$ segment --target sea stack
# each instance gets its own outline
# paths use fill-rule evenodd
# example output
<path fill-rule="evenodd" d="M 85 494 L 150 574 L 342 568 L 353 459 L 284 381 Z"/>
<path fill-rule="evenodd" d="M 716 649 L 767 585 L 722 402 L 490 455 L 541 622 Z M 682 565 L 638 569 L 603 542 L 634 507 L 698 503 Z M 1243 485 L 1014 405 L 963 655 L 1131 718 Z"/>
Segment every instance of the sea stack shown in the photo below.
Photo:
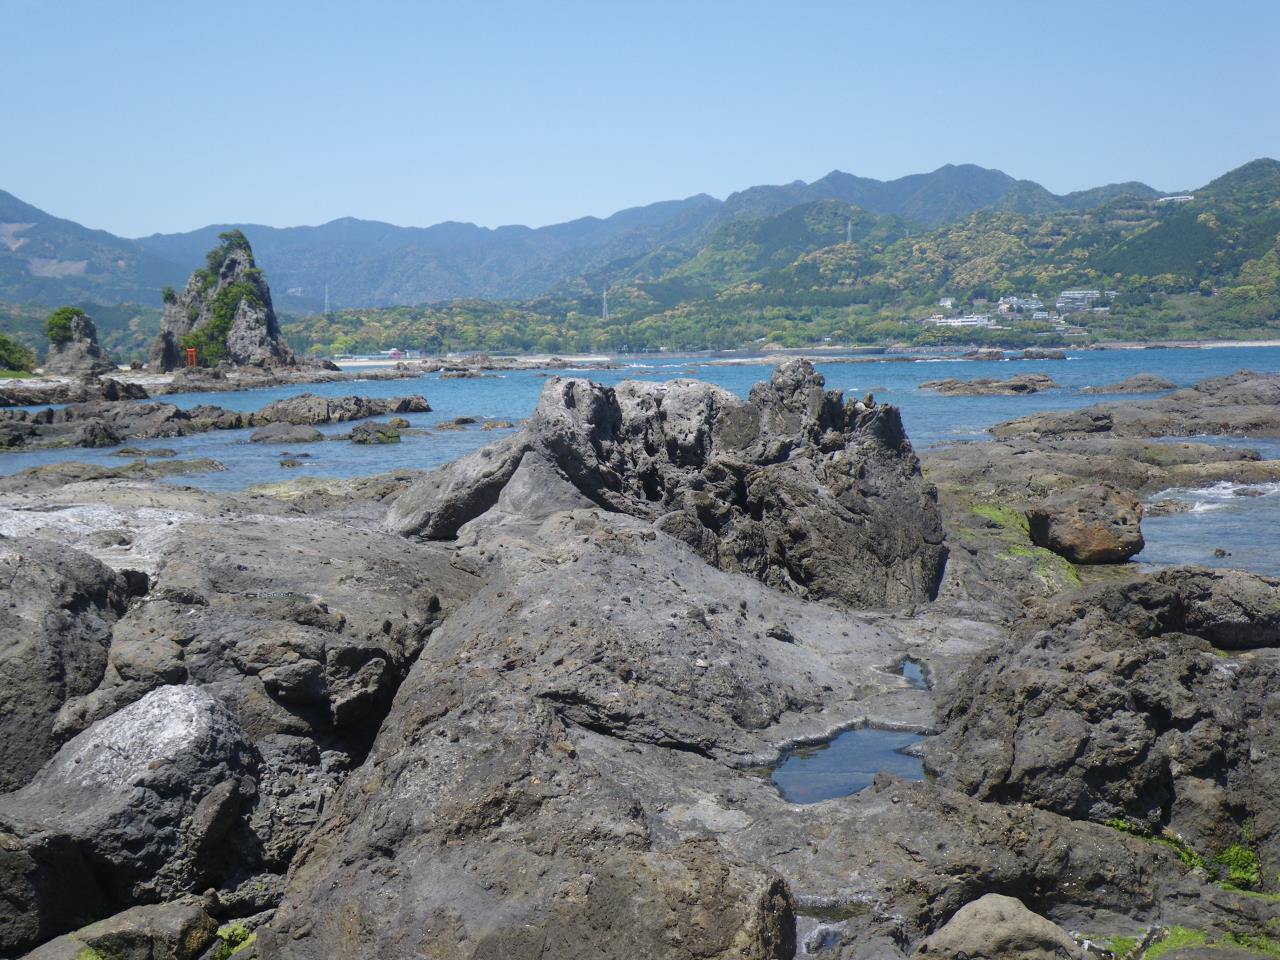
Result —
<path fill-rule="evenodd" d="M 51 339 L 43 370 L 47 375 L 92 378 L 117 371 L 117 366 L 100 346 L 96 326 L 93 320 L 80 309 L 72 307 L 63 307 L 53 313 L 46 322 L 46 331 Z"/>
<path fill-rule="evenodd" d="M 150 350 L 149 364 L 152 370 L 170 371 L 186 364 L 186 349 L 195 347 L 197 364 L 208 367 L 225 360 L 233 364 L 267 367 L 294 365 L 297 359 L 281 339 L 267 281 L 256 265 L 249 242 L 238 229 L 219 234 L 219 245 L 207 254 L 207 266 L 193 272 L 181 294 L 167 289 L 160 332 Z"/>

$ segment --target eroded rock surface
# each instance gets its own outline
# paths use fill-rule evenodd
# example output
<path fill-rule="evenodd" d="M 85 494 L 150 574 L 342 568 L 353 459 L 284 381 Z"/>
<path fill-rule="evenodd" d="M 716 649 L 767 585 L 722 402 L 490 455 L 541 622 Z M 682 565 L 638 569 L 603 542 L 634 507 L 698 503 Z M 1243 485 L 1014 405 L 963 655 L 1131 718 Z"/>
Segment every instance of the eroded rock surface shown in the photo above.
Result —
<path fill-rule="evenodd" d="M 225 343 L 225 356 L 235 365 L 280 366 L 295 364 L 297 359 L 281 337 L 268 286 L 247 243 L 241 235 L 242 245 L 223 243 L 224 256 L 216 265 L 216 274 L 204 269 L 193 273 L 182 292 L 165 305 L 159 333 L 151 348 L 149 366 L 152 370 L 171 371 L 185 364 L 183 338 L 192 332 L 222 323 L 221 313 L 227 309 L 233 311 L 229 326 L 220 331 Z"/>
<path fill-rule="evenodd" d="M 652 521 L 724 570 L 742 570 L 773 586 L 804 596 L 866 606 L 913 602 L 933 597 L 944 563 L 943 531 L 930 487 L 923 481 L 896 408 L 843 400 L 839 393 L 823 390 L 823 380 L 806 360 L 778 366 L 769 382 L 755 385 L 746 403 L 720 388 L 694 381 L 625 382 L 612 389 L 581 380 L 555 378 L 546 384 L 536 413 L 518 435 L 446 466 L 400 496 L 388 517 L 388 527 L 406 535 L 447 540 L 484 513 L 534 519 L 567 506 L 592 505 Z"/>
<path fill-rule="evenodd" d="M 112 626 L 128 607 L 131 590 L 127 579 L 83 553 L 43 540 L 29 538 L 11 539 L 0 537 L 0 793 L 14 790 L 25 784 L 56 750 L 60 742 L 54 735 L 55 716 L 67 700 L 87 693 L 99 684 L 105 670 Z"/>
<path fill-rule="evenodd" d="M 1251 850 L 1262 866 L 1257 882 L 1280 869 L 1280 813 L 1273 787 L 1278 775 L 1274 691 L 1279 675 L 1280 582 L 1239 572 L 1173 568 L 1146 578 L 1096 589 L 1073 600 L 1063 600 L 1019 624 L 1008 644 L 995 647 L 961 678 L 941 719 L 943 733 L 929 744 L 929 763 L 946 784 L 984 799 L 1030 803 L 1074 818 L 1129 823 L 1137 832 L 1177 834 L 1210 865 L 1234 844 Z"/>
<path fill-rule="evenodd" d="M 160 688 L 68 741 L 26 787 L 0 797 L 0 935 L 0 950 L 12 952 L 140 901 L 168 899 L 201 884 L 208 885 L 239 866 L 227 863 L 229 832 L 234 828 L 240 804 L 253 794 L 256 757 L 233 715 L 208 692 L 192 686 Z"/>
<path fill-rule="evenodd" d="M 1049 549 L 1074 563 L 1090 564 L 1122 562 L 1139 553 L 1144 545 L 1140 524 L 1143 509 L 1137 499 L 1105 483 L 1078 486 L 1040 501 L 1027 510 L 1030 538 L 1035 545 Z"/>
<path fill-rule="evenodd" d="M 82 313 L 71 317 L 67 339 L 51 343 L 43 367 L 45 374 L 51 376 L 65 376 L 90 379 L 117 371 L 117 365 L 106 353 L 99 344 L 96 326 L 91 317 Z"/>

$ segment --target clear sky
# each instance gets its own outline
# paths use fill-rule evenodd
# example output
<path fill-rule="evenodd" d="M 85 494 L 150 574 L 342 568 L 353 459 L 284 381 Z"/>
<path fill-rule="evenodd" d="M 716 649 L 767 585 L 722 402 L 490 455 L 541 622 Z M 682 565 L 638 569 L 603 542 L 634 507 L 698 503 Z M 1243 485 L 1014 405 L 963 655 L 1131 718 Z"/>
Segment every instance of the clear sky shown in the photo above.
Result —
<path fill-rule="evenodd" d="M 538 225 L 701 192 L 721 196 L 753 184 L 815 179 L 834 168 L 883 179 L 932 169 L 946 162 L 974 162 L 1038 181 L 1057 193 L 1132 178 L 1166 189 L 1193 187 L 1257 156 L 1280 156 L 1280 1 L 1106 0 L 755 2 L 747 0 L 541 2 L 256 0 L 0 0 L 0 187 L 56 215 L 128 236 L 191 229 L 214 221 L 304 225 L 347 215 L 418 226 L 445 220 Z"/>

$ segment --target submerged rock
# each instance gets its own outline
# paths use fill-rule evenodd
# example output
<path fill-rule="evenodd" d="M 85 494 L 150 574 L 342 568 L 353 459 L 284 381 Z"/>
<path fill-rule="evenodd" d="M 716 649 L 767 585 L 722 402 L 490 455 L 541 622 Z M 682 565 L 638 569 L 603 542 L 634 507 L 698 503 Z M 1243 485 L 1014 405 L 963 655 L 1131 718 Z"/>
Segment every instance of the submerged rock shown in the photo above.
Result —
<path fill-rule="evenodd" d="M 991 432 L 1001 438 L 1030 436 L 1046 438 L 1066 437 L 1082 433 L 1109 432 L 1118 436 L 1145 437 L 1213 435 L 1280 436 L 1280 374 L 1265 374 L 1242 370 L 1227 376 L 1208 378 L 1192 386 L 1158 398 L 1100 405 L 1070 412 L 1035 414 L 997 425 Z"/>
<path fill-rule="evenodd" d="M 567 507 L 590 504 L 651 521 L 722 569 L 745 571 L 770 585 L 808 597 L 868 606 L 920 601 L 934 596 L 945 559 L 942 530 L 932 488 L 923 480 L 896 408 L 844 400 L 839 392 L 823 390 L 823 379 L 806 360 L 779 365 L 770 381 L 754 386 L 746 403 L 719 387 L 694 381 L 624 382 L 612 389 L 583 380 L 553 378 L 545 385 L 537 410 L 521 432 L 439 469 L 405 492 L 389 511 L 387 527 L 404 535 L 445 540 L 456 538 L 463 526 L 488 513 L 487 522 L 534 521 Z"/>
<path fill-rule="evenodd" d="M 399 443 L 401 439 L 400 431 L 389 423 L 371 422 L 367 421 L 359 424 L 351 431 L 349 438 L 353 444 L 374 444 Z"/>

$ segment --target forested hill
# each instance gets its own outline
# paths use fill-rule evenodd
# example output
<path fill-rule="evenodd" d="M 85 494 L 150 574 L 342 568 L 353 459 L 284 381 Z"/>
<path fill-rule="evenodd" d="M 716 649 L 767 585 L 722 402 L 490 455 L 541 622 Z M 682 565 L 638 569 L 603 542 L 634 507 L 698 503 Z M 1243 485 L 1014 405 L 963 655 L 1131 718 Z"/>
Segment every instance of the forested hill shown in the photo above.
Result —
<path fill-rule="evenodd" d="M 1147 198 L 1155 192 L 1143 184 L 1121 184 L 1058 197 L 1036 183 L 973 165 L 948 165 L 931 172 L 884 182 L 835 171 L 814 182 L 752 187 L 721 200 L 703 194 L 624 210 L 605 218 L 588 217 L 541 228 L 511 226 L 489 229 L 465 223 L 443 223 L 421 229 L 348 218 L 312 227 L 276 228 L 250 224 L 217 224 L 186 233 L 125 239 L 52 216 L 0 191 L 0 302 L 50 305 L 71 301 L 155 304 L 164 284 L 180 284 L 225 229 L 239 228 L 248 236 L 281 308 L 292 311 L 321 309 L 327 285 L 331 305 L 360 307 L 420 303 L 463 297 L 532 298 L 571 278 L 616 270 L 621 263 L 673 264 L 692 256 L 724 224 L 774 215 L 817 200 L 835 200 L 927 228 L 950 223 L 981 209 L 1030 213 L 1089 208 L 1119 193 Z"/>
<path fill-rule="evenodd" d="M 1154 198 L 1142 191 L 1096 191 L 1093 206 L 1061 203 L 1048 210 L 985 207 L 931 230 L 900 216 L 876 214 L 834 198 L 808 200 L 776 214 L 721 223 L 695 251 L 667 247 L 560 285 L 551 295 L 515 302 L 465 300 L 422 307 L 351 311 L 294 321 L 285 330 L 299 348 L 343 352 L 390 348 L 536 350 L 557 352 L 741 347 L 758 341 L 800 346 L 823 342 L 933 342 L 949 339 L 1017 343 L 1074 342 L 1096 338 L 1244 338 L 1280 336 L 1280 162 L 1259 159 L 1177 199 Z M 944 297 L 955 300 L 955 311 L 993 311 L 999 297 L 1037 298 L 1050 310 L 1060 291 L 1081 288 L 1116 292 L 1106 309 L 1070 315 L 1071 329 L 1019 315 L 998 332 L 922 325 Z M 607 286 L 610 312 L 604 319 L 601 293 Z"/>

